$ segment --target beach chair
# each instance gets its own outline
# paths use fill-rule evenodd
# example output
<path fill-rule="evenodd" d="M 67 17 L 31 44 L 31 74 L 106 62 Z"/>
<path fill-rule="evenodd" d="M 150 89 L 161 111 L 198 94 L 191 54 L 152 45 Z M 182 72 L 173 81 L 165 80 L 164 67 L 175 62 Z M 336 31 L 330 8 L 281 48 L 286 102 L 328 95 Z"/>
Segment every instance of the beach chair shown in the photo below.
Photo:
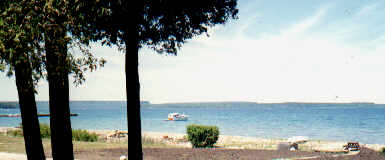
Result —
<path fill-rule="evenodd" d="M 360 150 L 360 146 L 358 142 L 348 142 L 347 145 L 344 145 L 344 149 L 350 151 L 359 151 Z"/>

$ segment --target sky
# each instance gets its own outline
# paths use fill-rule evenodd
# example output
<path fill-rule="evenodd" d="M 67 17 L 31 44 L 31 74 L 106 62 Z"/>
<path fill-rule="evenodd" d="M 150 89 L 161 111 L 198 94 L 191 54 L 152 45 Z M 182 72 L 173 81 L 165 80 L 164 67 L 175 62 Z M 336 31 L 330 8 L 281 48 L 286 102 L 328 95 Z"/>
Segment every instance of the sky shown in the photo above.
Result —
<path fill-rule="evenodd" d="M 265 0 L 240 0 L 238 5 L 239 9 L 239 19 L 209 29 L 209 37 L 202 35 L 187 41 L 179 51 L 177 56 L 168 55 L 164 54 L 160 55 L 149 49 L 141 49 L 139 54 L 139 67 L 141 87 L 141 99 L 155 103 L 182 102 L 244 101 L 264 103 L 287 102 L 366 102 L 385 103 L 385 1 L 363 0 L 356 1 L 346 0 L 327 1 L 323 0 L 294 0 L 290 1 L 282 0 L 269 1 Z M 92 50 L 96 56 L 105 58 L 107 62 L 104 68 L 92 73 L 88 73 L 86 83 L 78 87 L 70 86 L 70 100 L 125 100 L 124 54 L 115 47 L 102 46 L 98 43 L 93 43 Z M 8 78 L 4 73 L 0 73 L 0 101 L 17 101 L 17 94 L 14 78 Z M 48 84 L 44 81 L 40 81 L 38 88 L 37 100 L 48 100 Z"/>

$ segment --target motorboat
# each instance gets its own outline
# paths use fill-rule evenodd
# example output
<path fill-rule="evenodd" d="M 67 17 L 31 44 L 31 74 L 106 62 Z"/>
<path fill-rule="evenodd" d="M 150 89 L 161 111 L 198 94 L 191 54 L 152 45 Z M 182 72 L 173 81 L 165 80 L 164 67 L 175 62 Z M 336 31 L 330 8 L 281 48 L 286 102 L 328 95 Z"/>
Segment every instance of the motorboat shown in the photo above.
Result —
<path fill-rule="evenodd" d="M 168 119 L 166 120 L 173 121 L 187 121 L 188 119 L 188 115 L 177 113 L 169 113 L 168 115 Z"/>

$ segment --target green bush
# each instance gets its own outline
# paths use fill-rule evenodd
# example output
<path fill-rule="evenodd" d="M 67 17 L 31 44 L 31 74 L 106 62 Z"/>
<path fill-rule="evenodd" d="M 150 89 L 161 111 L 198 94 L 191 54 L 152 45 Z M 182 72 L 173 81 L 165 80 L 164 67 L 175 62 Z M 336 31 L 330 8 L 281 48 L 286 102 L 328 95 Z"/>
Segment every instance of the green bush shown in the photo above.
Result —
<path fill-rule="evenodd" d="M 40 130 L 41 138 L 49 138 L 51 135 L 50 126 L 47 124 L 41 123 L 40 126 Z"/>
<path fill-rule="evenodd" d="M 80 130 L 74 129 L 76 130 L 72 130 L 72 134 L 73 140 L 80 141 L 94 142 L 98 140 L 98 135 L 94 133 L 89 133 L 88 131 L 84 130 Z M 41 137 L 44 138 L 49 138 L 51 137 L 51 133 L 50 126 L 47 124 L 42 123 L 41 125 L 40 123 L 40 129 Z M 17 137 L 21 137 L 23 136 L 23 132 L 22 129 L 18 130 L 20 129 L 16 130 L 8 131 L 7 134 L 13 136 Z"/>
<path fill-rule="evenodd" d="M 89 133 L 88 131 L 84 130 L 72 130 L 72 136 L 73 140 L 77 141 L 81 141 L 94 142 L 98 140 L 98 138 L 97 134 L 93 133 Z"/>
<path fill-rule="evenodd" d="M 381 154 L 385 156 L 385 147 L 383 149 L 382 147 L 380 151 L 381 153 Z"/>
<path fill-rule="evenodd" d="M 40 129 L 41 137 L 44 138 L 49 138 L 50 136 L 50 129 L 49 125 L 42 123 L 40 125 Z M 18 137 L 22 137 L 23 135 L 22 125 L 20 123 L 20 128 L 22 129 L 12 130 L 7 132 L 7 134 L 13 136 Z"/>
<path fill-rule="evenodd" d="M 192 124 L 187 126 L 187 130 L 188 140 L 190 141 L 194 148 L 211 147 L 217 142 L 219 135 L 219 131 L 218 127 L 214 126 L 208 126 Z"/>
<path fill-rule="evenodd" d="M 23 135 L 23 131 L 19 129 L 15 130 L 13 130 L 7 131 L 7 135 L 10 135 L 14 137 L 22 137 Z"/>

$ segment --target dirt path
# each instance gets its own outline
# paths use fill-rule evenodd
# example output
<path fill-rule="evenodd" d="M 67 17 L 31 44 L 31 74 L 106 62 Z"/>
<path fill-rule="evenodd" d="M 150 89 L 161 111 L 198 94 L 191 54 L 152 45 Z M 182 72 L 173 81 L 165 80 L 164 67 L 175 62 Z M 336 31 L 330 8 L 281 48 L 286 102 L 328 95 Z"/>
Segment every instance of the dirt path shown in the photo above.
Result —
<path fill-rule="evenodd" d="M 246 160 L 262 160 L 283 159 L 298 160 L 302 159 L 319 160 L 385 160 L 385 156 L 384 156 L 373 150 L 365 148 L 364 147 L 360 153 L 353 155 L 340 155 L 315 152 L 307 152 L 299 151 L 295 152 L 289 151 L 265 150 L 245 149 L 204 149 L 182 148 L 143 148 L 144 160 L 210 160 L 214 159 L 229 160 L 239 159 Z M 123 148 L 116 148 L 114 149 L 104 149 L 81 151 L 75 151 L 75 158 L 82 160 L 116 160 L 122 155 L 127 155 L 127 149 Z M 26 156 L 22 154 L 6 153 L 0 151 L 0 160 L 26 160 Z"/>
<path fill-rule="evenodd" d="M 247 149 L 204 149 L 182 148 L 144 148 L 143 151 L 145 160 L 214 160 L 212 159 L 229 160 L 239 159 L 248 160 L 269 160 L 283 158 L 290 159 L 306 157 L 324 157 L 331 154 L 312 152 L 308 152 L 298 151 L 294 152 L 290 151 L 265 150 Z M 79 159 L 86 160 L 90 159 L 95 160 L 111 160 L 118 159 L 122 155 L 127 155 L 127 149 L 122 148 L 120 149 L 108 149 L 89 151 L 83 151 L 75 153 L 75 157 Z"/>

